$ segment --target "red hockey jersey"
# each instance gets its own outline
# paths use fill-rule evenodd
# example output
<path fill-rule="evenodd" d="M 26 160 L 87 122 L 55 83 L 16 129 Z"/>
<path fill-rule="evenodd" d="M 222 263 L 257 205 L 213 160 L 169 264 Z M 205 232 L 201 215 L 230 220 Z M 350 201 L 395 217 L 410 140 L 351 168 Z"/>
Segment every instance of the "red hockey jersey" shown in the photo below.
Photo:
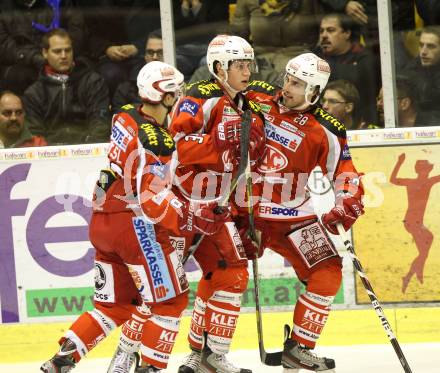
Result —
<path fill-rule="evenodd" d="M 346 138 L 346 131 L 343 124 L 319 107 L 313 107 L 303 113 L 290 110 L 279 103 L 280 95 L 270 96 L 250 91 L 248 94 L 249 98 L 258 102 L 265 117 L 266 147 L 262 162 L 257 171 L 261 180 L 260 201 L 257 211 L 259 218 L 276 221 L 287 221 L 304 220 L 315 216 L 310 194 L 306 187 L 309 177 L 316 166 L 320 167 L 323 173 L 329 180 L 333 181 L 336 195 L 348 192 L 360 199 L 363 194 L 363 190 L 359 174 L 353 164 Z"/>

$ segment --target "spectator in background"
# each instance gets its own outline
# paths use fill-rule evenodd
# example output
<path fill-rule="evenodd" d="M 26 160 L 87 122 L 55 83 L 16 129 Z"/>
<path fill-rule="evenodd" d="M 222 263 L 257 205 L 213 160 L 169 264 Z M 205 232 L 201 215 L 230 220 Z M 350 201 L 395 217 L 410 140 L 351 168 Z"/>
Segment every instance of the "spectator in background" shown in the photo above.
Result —
<path fill-rule="evenodd" d="M 415 95 L 418 99 L 417 126 L 431 126 L 438 125 L 440 121 L 440 109 L 439 105 L 440 99 L 440 27 L 428 26 L 421 31 L 419 45 L 419 55 L 403 70 L 403 74 L 408 77 L 410 81 L 414 84 L 415 90 Z"/>
<path fill-rule="evenodd" d="M 359 93 L 362 104 L 360 108 L 360 115 L 363 120 L 369 122 L 373 122 L 376 120 L 375 105 L 375 98 L 378 88 L 377 74 L 374 67 L 376 63 L 373 54 L 359 43 L 356 39 L 353 29 L 353 23 L 346 15 L 334 13 L 324 16 L 321 21 L 319 41 L 316 54 L 327 61 L 331 68 L 331 81 L 342 79 L 347 80 L 354 84 Z"/>
<path fill-rule="evenodd" d="M 59 27 L 65 28 L 70 33 L 75 51 L 79 53 L 84 49 L 83 45 L 85 38 L 85 29 L 83 17 L 71 7 L 71 0 L 63 1 L 61 6 L 58 1 L 52 1 L 50 6 L 46 0 L 8 0 L 2 2 L 0 18 L 0 89 L 6 89 L 11 90 L 18 94 L 22 94 L 28 86 L 37 79 L 39 71 L 44 64 L 44 59 L 41 53 L 41 38 L 46 32 Z M 60 17 L 56 16 L 55 10 L 59 11 Z"/>
<path fill-rule="evenodd" d="M 318 21 L 317 17 L 321 9 L 317 0 L 301 1 L 282 0 L 274 1 L 244 0 L 238 0 L 234 16 L 231 23 L 231 32 L 244 38 L 252 41 L 256 56 L 261 79 L 274 82 L 280 73 L 284 71 L 285 66 L 290 59 L 300 54 L 311 50 L 315 44 L 318 36 L 317 31 Z"/>
<path fill-rule="evenodd" d="M 352 20 L 361 27 L 361 31 L 367 45 L 376 57 L 378 62 L 376 70 L 379 71 L 379 57 L 380 53 L 379 48 L 378 13 L 377 0 L 359 0 L 355 1 L 349 0 L 320 0 L 328 11 L 346 13 Z M 394 31 L 394 41 L 395 63 L 398 68 L 404 66 L 410 58 L 410 57 L 404 46 L 403 41 L 404 32 L 415 28 L 415 23 L 414 0 L 400 0 L 398 1 L 390 1 L 392 17 L 392 27 Z"/>
<path fill-rule="evenodd" d="M 21 99 L 11 91 L 4 91 L 0 93 L 0 148 L 12 148 L 25 147 L 44 146 L 48 144 L 42 136 L 33 136 L 30 131 L 25 117 L 25 113 Z"/>
<path fill-rule="evenodd" d="M 55 144 L 70 144 L 100 142 L 108 142 L 110 126 L 108 119 L 109 100 L 107 87 L 104 80 L 79 59 L 74 62 L 74 57 L 71 38 L 67 32 L 61 29 L 55 29 L 44 35 L 42 42 L 43 47 L 42 52 L 46 62 L 44 70 L 36 82 L 27 89 L 23 97 L 25 109 L 28 116 L 31 131 L 36 134 L 44 136 L 50 145 Z"/>
<path fill-rule="evenodd" d="M 378 95 L 376 99 L 376 114 L 377 112 L 376 118 L 378 118 L 374 121 L 366 122 L 368 121 L 363 121 L 360 126 L 360 129 L 375 129 L 384 128 L 384 113 L 383 94 L 383 90 L 384 89 L 380 88 Z"/>
<path fill-rule="evenodd" d="M 320 101 L 323 109 L 341 121 L 345 126 L 347 130 L 351 130 L 358 129 L 360 125 L 359 107 L 360 101 L 359 93 L 355 86 L 351 82 L 344 80 L 336 80 L 327 84 L 326 89 L 321 100 Z"/>
<path fill-rule="evenodd" d="M 417 111 L 418 101 L 414 89 L 414 85 L 410 82 L 408 78 L 404 77 L 397 77 L 396 81 L 397 97 L 398 123 L 396 123 L 396 126 L 401 127 L 411 127 L 419 125 L 417 121 Z"/>
<path fill-rule="evenodd" d="M 173 0 L 174 10 L 174 19 L 175 27 L 179 29 L 199 24 L 205 25 L 207 23 L 227 21 L 228 19 L 228 6 L 230 1 L 226 0 Z M 205 32 L 205 42 L 208 37 Z"/>
<path fill-rule="evenodd" d="M 112 111 L 117 111 L 120 107 L 129 103 L 142 103 L 138 93 L 137 80 L 138 71 L 133 71 L 128 80 L 121 83 L 118 86 L 112 100 Z M 143 63 L 139 65 L 139 70 L 147 63 L 154 61 L 163 61 L 163 49 L 162 36 L 160 30 L 156 30 L 149 34 L 145 45 L 145 51 Z"/>
<path fill-rule="evenodd" d="M 396 81 L 397 97 L 397 118 L 396 127 L 408 127 L 417 126 L 417 101 L 416 103 L 414 88 L 407 78 L 403 77 L 398 77 Z M 360 129 L 371 129 L 384 128 L 384 112 L 383 91 L 382 87 L 379 91 L 376 101 L 377 115 L 377 122 L 371 122 L 369 123 L 365 122 L 361 124 Z"/>
<path fill-rule="evenodd" d="M 189 80 L 196 69 L 207 64 L 205 58 L 208 45 L 212 38 L 216 36 L 219 32 L 226 32 L 228 28 L 228 15 L 229 0 L 173 0 L 174 27 L 176 32 L 176 63 L 178 68 L 184 75 L 186 80 Z M 209 70 L 203 69 L 206 78 L 210 77 Z"/>
<path fill-rule="evenodd" d="M 110 97 L 112 97 L 118 85 L 138 73 L 143 61 L 142 55 L 146 36 L 151 31 L 160 27 L 159 1 L 150 0 L 76 0 L 76 4 L 83 12 L 90 36 L 88 46 L 89 56 L 96 65 L 96 70 L 104 79 L 109 87 Z"/>

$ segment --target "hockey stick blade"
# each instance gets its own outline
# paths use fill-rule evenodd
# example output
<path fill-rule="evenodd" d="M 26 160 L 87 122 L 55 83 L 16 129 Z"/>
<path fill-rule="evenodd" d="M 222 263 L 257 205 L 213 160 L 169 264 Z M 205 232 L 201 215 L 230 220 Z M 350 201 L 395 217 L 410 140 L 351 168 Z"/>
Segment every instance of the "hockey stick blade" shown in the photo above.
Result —
<path fill-rule="evenodd" d="M 261 355 L 260 353 L 260 358 L 262 363 L 268 366 L 279 366 L 281 365 L 282 355 L 282 351 L 270 353 L 264 351 Z"/>
<path fill-rule="evenodd" d="M 413 373 L 392 329 L 380 303 L 373 289 L 371 284 L 366 275 L 360 261 L 357 257 L 353 247 L 348 233 L 343 228 L 342 224 L 337 224 L 336 227 L 345 247 L 351 258 L 354 266 L 369 297 L 373 307 L 377 314 L 386 333 L 403 368 L 405 373 Z"/>
<path fill-rule="evenodd" d="M 256 307 L 257 332 L 258 338 L 260 358 L 261 362 L 266 365 L 271 366 L 280 366 L 282 358 L 282 351 L 270 353 L 265 350 L 263 339 L 263 334 L 262 315 L 260 299 L 258 279 L 259 275 L 258 267 L 258 263 L 257 259 L 253 259 L 252 263 L 254 282 L 255 303 Z"/>

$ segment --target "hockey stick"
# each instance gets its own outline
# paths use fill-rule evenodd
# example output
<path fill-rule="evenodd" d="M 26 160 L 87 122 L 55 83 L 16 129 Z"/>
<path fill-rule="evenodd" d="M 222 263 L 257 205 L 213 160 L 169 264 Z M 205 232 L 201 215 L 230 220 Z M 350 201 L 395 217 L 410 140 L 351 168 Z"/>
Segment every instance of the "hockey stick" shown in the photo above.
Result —
<path fill-rule="evenodd" d="M 243 112 L 241 119 L 240 149 L 240 160 L 237 171 L 234 177 L 231 181 L 231 184 L 228 193 L 223 197 L 218 206 L 214 212 L 217 213 L 221 213 L 223 208 L 227 203 L 229 201 L 230 197 L 235 190 L 241 177 L 245 174 L 246 168 L 249 161 L 249 155 L 248 151 L 250 142 L 250 127 L 252 123 L 251 114 L 251 110 L 247 110 Z M 182 260 L 183 266 L 187 261 L 191 255 L 193 255 L 200 245 L 205 235 L 197 234 L 194 237 L 193 242 L 188 251 Z"/>
<path fill-rule="evenodd" d="M 374 291 L 364 271 L 359 259 L 357 257 L 348 234 L 344 229 L 341 224 L 337 224 L 337 229 L 347 251 L 353 262 L 353 264 L 356 269 L 364 287 L 379 318 L 383 327 L 384 328 L 391 343 L 403 368 L 405 373 L 412 373 L 411 369 L 401 348 L 394 334 Z"/>
<path fill-rule="evenodd" d="M 263 336 L 263 332 L 262 313 L 261 308 L 259 286 L 258 281 L 259 281 L 258 258 L 252 259 L 252 261 L 254 287 L 256 314 L 257 330 L 260 359 L 263 364 L 270 366 L 281 366 L 282 351 L 270 353 L 265 350 Z M 246 184 L 246 192 L 248 199 L 249 232 L 250 239 L 258 244 L 259 241 L 256 233 L 252 198 L 252 180 L 251 176 L 249 154 L 247 158 L 248 159 L 245 172 Z"/>

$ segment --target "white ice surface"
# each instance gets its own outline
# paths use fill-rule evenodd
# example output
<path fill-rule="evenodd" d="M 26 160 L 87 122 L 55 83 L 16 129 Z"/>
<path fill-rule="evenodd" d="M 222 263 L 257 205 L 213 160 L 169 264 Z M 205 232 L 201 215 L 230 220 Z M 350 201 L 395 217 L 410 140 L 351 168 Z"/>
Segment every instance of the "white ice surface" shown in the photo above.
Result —
<path fill-rule="evenodd" d="M 336 362 L 336 373 L 400 373 L 404 372 L 391 345 L 364 345 L 329 347 L 322 347 L 317 349 L 318 355 L 334 358 Z M 421 344 L 402 344 L 402 348 L 409 363 L 413 373 L 440 373 L 440 343 Z M 280 373 L 284 371 L 281 367 L 269 367 L 261 365 L 258 352 L 254 350 L 232 351 L 228 356 L 231 361 L 240 366 L 252 369 L 254 373 Z M 79 373 L 106 373 L 110 358 L 106 359 L 83 359 L 72 372 Z M 38 373 L 41 362 L 24 362 L 16 364 L 0 364 L 0 373 Z M 184 358 L 185 354 L 177 354 L 172 356 L 171 362 L 166 372 L 177 372 L 178 367 Z M 301 369 L 301 373 L 308 372 Z"/>

